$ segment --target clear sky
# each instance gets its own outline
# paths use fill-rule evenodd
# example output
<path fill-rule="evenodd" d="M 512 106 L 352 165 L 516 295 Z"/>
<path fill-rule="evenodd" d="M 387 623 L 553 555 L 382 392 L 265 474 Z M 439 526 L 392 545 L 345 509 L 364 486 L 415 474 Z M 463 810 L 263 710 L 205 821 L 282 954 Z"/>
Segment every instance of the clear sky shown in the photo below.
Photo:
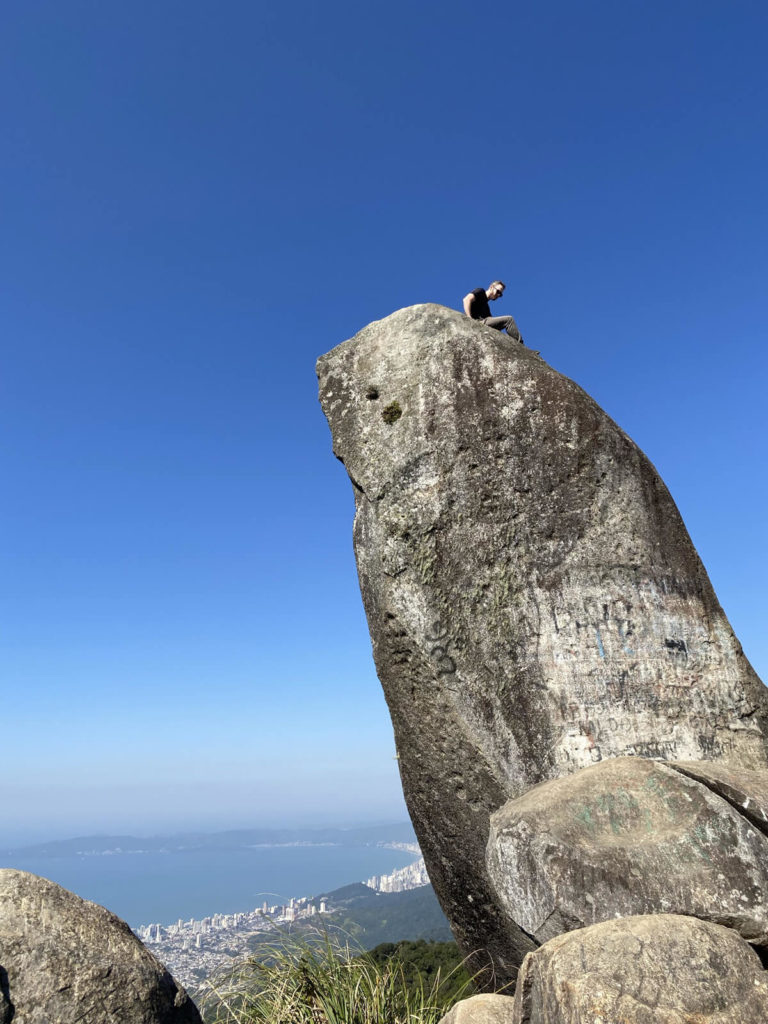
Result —
<path fill-rule="evenodd" d="M 760 675 L 768 679 L 766 489 L 768 6 L 761 0 L 594 0 L 477 5 L 455 2 L 261 2 L 257 0 L 7 0 L 0 12 L 2 231 L 0 294 L 2 309 L 0 592 L 0 843 L 81 833 L 404 818 L 388 717 L 373 667 L 351 549 L 352 493 L 316 400 L 315 358 L 371 321 L 406 305 L 428 300 L 459 308 L 464 293 L 499 276 L 509 285 L 494 313 L 513 312 L 529 345 L 594 396 L 648 454 L 672 491 L 732 624 Z"/>

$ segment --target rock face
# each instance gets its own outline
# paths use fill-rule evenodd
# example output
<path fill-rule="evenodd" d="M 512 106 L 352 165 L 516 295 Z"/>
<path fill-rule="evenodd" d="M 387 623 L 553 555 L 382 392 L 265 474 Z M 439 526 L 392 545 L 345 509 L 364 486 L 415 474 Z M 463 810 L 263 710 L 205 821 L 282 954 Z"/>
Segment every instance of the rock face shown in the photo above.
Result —
<path fill-rule="evenodd" d="M 566 778 L 543 783 L 502 807 L 492 818 L 487 863 L 501 903 L 516 923 L 542 943 L 565 931 L 620 917 L 661 912 L 689 915 L 728 926 L 753 943 L 768 946 L 768 837 L 730 804 L 697 781 L 665 765 L 641 758 L 622 758 L 605 761 Z M 768 785 L 768 773 L 762 772 L 763 786 Z"/>
<path fill-rule="evenodd" d="M 729 802 L 745 817 L 751 821 L 760 829 L 768 834 L 768 772 L 757 770 L 735 769 L 726 764 L 718 762 L 700 761 L 702 762 L 670 762 L 670 766 L 707 786 L 714 792 Z"/>
<path fill-rule="evenodd" d="M 515 998 L 512 1024 L 677 1024 L 763 1024 L 768 1018 L 768 976 L 753 950 L 731 930 L 684 916 L 657 915 L 607 922 L 557 937 L 526 958 L 520 973 Z"/>
<path fill-rule="evenodd" d="M 605 413 L 574 383 L 555 372 L 530 350 L 445 307 L 421 304 L 372 324 L 318 361 L 321 401 L 332 431 L 335 453 L 345 464 L 356 494 L 355 551 L 376 664 L 392 716 L 406 800 L 439 898 L 465 951 L 489 950 L 499 983 L 511 980 L 523 955 L 536 944 L 500 909 L 484 863 L 490 814 L 537 783 L 565 776 L 604 759 L 630 755 L 679 760 L 723 759 L 735 768 L 759 769 L 767 766 L 768 703 L 765 691 L 742 653 L 671 498 L 649 461 Z"/>
<path fill-rule="evenodd" d="M 127 925 L 104 908 L 80 898 L 46 879 L 11 869 L 0 869 L 0 981 L 6 976 L 7 983 L 0 986 L 12 1015 L 4 1017 L 0 999 L 0 1021 L 11 1020 L 16 1024 L 106 1024 L 202 1024 L 199 1014 L 184 990 L 138 940 Z"/>

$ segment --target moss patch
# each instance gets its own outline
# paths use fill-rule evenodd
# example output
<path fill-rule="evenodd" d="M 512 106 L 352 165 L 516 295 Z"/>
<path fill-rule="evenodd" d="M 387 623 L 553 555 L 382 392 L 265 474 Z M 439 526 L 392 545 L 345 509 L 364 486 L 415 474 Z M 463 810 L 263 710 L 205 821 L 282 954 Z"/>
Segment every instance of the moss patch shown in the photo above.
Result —
<path fill-rule="evenodd" d="M 394 424 L 402 415 L 402 409 L 398 401 L 393 401 L 382 410 L 382 418 L 386 424 Z"/>

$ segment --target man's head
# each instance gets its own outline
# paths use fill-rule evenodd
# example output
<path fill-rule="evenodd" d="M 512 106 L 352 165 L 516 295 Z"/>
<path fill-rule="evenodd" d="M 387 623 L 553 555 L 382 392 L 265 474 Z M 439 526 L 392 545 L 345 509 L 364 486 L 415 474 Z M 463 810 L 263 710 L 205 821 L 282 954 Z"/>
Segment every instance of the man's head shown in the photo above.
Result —
<path fill-rule="evenodd" d="M 487 296 L 489 300 L 494 300 L 499 298 L 503 293 L 506 286 L 501 280 L 496 280 L 491 283 L 486 291 Z"/>

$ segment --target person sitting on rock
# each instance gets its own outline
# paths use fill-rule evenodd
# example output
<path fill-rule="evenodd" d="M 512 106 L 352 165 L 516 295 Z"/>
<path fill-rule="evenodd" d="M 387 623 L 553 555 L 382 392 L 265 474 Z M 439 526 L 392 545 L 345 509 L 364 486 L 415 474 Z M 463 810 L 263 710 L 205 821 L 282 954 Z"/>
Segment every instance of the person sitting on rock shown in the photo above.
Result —
<path fill-rule="evenodd" d="M 523 340 L 513 316 L 491 316 L 489 301 L 494 301 L 502 295 L 506 286 L 501 280 L 494 280 L 487 289 L 476 288 L 465 296 L 463 302 L 464 312 L 472 319 L 482 321 L 488 326 L 500 331 L 505 330 L 509 336 L 523 344 Z"/>

